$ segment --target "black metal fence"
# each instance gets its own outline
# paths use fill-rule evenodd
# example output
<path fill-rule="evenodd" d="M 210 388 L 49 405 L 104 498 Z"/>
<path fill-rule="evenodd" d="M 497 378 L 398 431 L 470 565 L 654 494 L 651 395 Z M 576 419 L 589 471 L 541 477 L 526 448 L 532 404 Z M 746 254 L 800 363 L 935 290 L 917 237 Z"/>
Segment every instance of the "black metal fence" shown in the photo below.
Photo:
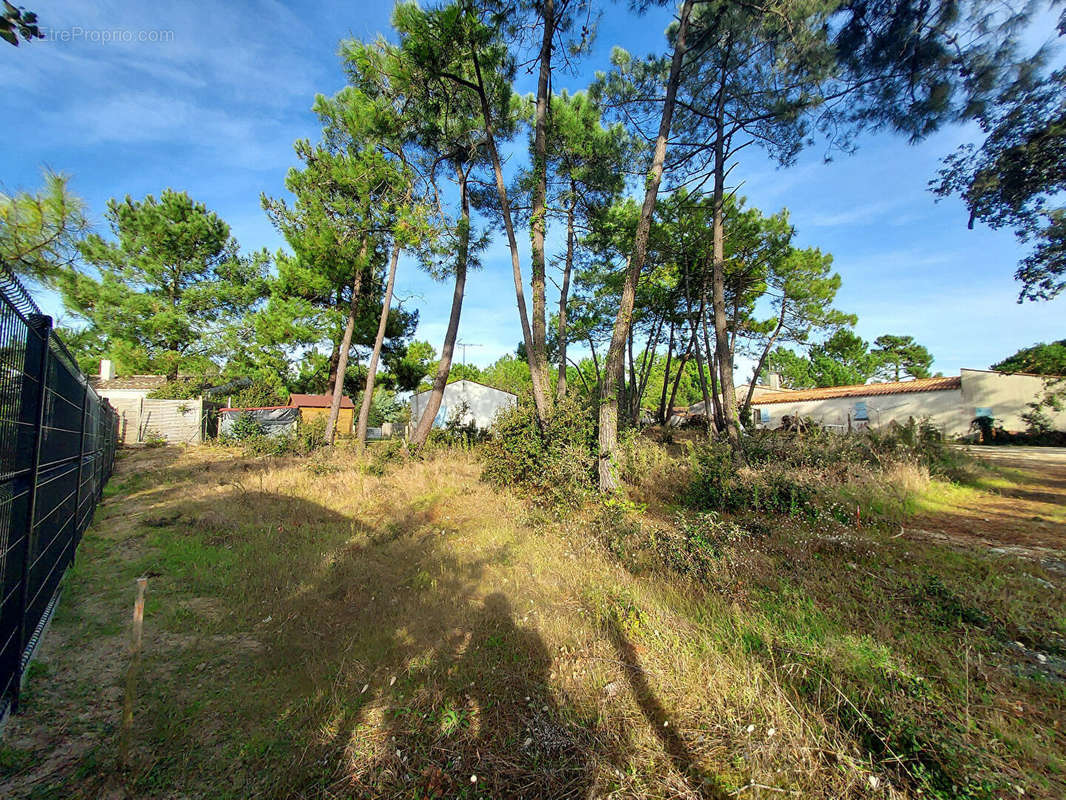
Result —
<path fill-rule="evenodd" d="M 18 281 L 0 271 L 0 582 L 0 715 L 17 706 L 22 674 L 57 601 L 61 579 L 94 512 L 113 467 L 118 417 L 107 402 L 99 397 L 52 328 L 52 319 L 42 313 Z"/>

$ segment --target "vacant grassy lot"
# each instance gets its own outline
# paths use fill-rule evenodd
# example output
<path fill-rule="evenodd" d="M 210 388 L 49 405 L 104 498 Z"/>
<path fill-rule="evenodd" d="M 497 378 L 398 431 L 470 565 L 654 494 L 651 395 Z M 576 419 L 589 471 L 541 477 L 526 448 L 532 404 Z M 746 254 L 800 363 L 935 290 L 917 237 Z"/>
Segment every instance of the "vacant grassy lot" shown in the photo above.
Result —
<path fill-rule="evenodd" d="M 1066 512 L 1066 476 L 1042 467 L 1010 467 L 986 475 L 975 489 L 936 483 L 911 488 L 878 523 L 780 517 L 722 519 L 652 502 L 645 511 L 624 503 L 589 506 L 557 519 L 483 483 L 475 456 L 460 450 L 386 468 L 345 453 L 307 459 L 252 459 L 220 449 L 167 448 L 131 452 L 123 458 L 67 583 L 60 611 L 30 677 L 22 715 L 10 722 L 0 748 L 0 797 L 191 797 L 825 797 L 1058 798 L 1066 795 Z M 132 767 L 120 771 L 115 757 L 135 579 L 150 575 Z"/>

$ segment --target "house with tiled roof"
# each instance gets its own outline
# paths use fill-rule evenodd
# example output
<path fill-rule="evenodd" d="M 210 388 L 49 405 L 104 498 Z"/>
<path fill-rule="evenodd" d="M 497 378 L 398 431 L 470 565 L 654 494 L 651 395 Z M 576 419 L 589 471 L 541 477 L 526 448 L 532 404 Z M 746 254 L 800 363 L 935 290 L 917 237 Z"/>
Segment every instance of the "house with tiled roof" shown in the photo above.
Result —
<path fill-rule="evenodd" d="M 118 376 L 111 360 L 103 359 L 100 363 L 100 374 L 89 378 L 90 382 L 99 395 L 109 402 L 119 416 L 118 439 L 121 444 L 133 444 L 162 439 L 167 441 L 191 444 L 199 443 L 214 435 L 217 428 L 216 411 L 221 404 L 202 397 L 187 399 L 157 399 L 148 397 L 153 390 L 163 387 L 168 381 L 165 375 L 138 375 Z"/>
<path fill-rule="evenodd" d="M 140 375 L 118 376 L 111 360 L 105 359 L 100 361 L 100 374 L 90 378 L 90 382 L 100 396 L 112 400 L 133 400 L 145 398 L 150 392 L 166 384 L 166 376 L 160 375 Z"/>
<path fill-rule="evenodd" d="M 1005 430 L 1024 430 L 1027 426 L 1021 415 L 1029 410 L 1029 404 L 1040 399 L 1048 382 L 1045 376 L 1000 373 L 986 370 L 962 369 L 959 376 L 937 377 L 898 382 L 878 383 L 759 393 L 752 401 L 752 417 L 761 428 L 777 428 L 786 423 L 786 418 L 811 419 L 825 427 L 844 431 L 883 426 L 892 422 L 905 423 L 911 419 L 928 420 L 947 436 L 960 436 L 969 432 L 974 419 L 984 416 L 991 417 Z M 1051 413 L 1053 424 L 1058 428 L 1066 428 L 1066 412 Z"/>

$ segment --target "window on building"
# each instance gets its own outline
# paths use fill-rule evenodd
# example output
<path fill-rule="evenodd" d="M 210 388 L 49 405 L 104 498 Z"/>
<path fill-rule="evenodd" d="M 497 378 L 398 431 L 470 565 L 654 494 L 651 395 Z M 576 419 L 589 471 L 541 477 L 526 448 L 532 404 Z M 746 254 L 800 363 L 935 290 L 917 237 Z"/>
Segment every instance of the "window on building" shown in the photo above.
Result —
<path fill-rule="evenodd" d="M 993 408 L 987 407 L 976 407 L 975 410 L 975 418 L 979 418 L 983 417 L 994 418 Z"/>
<path fill-rule="evenodd" d="M 868 421 L 869 419 L 866 401 L 857 401 L 854 406 L 854 413 L 853 418 L 857 421 Z"/>

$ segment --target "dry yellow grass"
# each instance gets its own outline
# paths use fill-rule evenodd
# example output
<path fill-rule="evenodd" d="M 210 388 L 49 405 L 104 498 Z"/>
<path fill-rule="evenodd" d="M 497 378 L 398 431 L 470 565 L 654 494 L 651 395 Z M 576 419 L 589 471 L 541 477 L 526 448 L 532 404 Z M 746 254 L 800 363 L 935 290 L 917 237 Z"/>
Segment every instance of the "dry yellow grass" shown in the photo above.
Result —
<path fill-rule="evenodd" d="M 23 715 L 14 721 L 6 743 L 4 797 L 95 796 L 120 786 L 134 796 L 245 797 L 813 797 L 908 796 L 908 789 L 880 771 L 854 725 L 842 725 L 832 679 L 819 683 L 819 701 L 801 698 L 795 687 L 815 667 L 796 650 L 752 651 L 752 636 L 771 635 L 746 601 L 745 570 L 757 572 L 766 555 L 733 553 L 722 561 L 730 591 L 709 591 L 677 576 L 626 568 L 593 534 L 595 512 L 588 509 L 557 520 L 534 515 L 519 498 L 479 481 L 480 466 L 469 452 L 448 452 L 392 466 L 380 477 L 347 450 L 305 459 L 250 459 L 228 450 L 163 448 L 132 453 L 121 461 L 114 490 L 87 536 Z M 114 767 L 114 726 L 133 577 L 150 573 L 145 670 L 136 716 L 136 767 L 126 776 Z M 832 632 L 819 646 L 849 656 L 870 643 Z M 53 757 L 56 719 L 68 733 L 68 753 L 58 763 Z M 892 669 L 905 669 L 904 657 L 873 650 Z"/>

